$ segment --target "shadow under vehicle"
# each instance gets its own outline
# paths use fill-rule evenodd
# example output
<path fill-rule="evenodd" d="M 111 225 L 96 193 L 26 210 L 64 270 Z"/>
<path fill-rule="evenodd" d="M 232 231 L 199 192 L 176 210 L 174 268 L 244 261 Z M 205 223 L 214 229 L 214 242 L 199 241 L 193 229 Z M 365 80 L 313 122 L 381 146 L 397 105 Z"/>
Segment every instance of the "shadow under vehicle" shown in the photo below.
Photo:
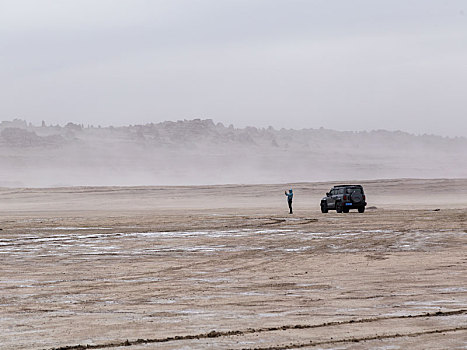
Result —
<path fill-rule="evenodd" d="M 322 213 L 326 213 L 330 210 L 336 210 L 337 213 L 342 213 L 340 212 L 348 213 L 350 209 L 357 209 L 359 213 L 364 213 L 366 204 L 366 198 L 362 185 L 339 185 L 333 187 L 327 194 L 326 192 L 326 197 L 323 197 L 320 204 Z"/>

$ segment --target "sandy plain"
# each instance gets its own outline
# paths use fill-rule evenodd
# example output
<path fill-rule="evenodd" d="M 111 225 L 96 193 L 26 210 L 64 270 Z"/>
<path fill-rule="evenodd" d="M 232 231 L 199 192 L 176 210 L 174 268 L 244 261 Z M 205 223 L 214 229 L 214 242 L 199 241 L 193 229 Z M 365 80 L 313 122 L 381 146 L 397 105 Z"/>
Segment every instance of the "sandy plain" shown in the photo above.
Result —
<path fill-rule="evenodd" d="M 413 180 L 393 180 L 363 181 L 370 209 L 363 213 L 319 213 L 319 200 L 332 183 L 304 183 L 280 185 L 169 187 L 87 187 L 36 189 L 0 188 L 0 349 L 11 349 L 188 349 L 467 349 L 467 179 Z M 288 215 L 284 191 L 290 187 L 295 189 L 294 214 Z"/>

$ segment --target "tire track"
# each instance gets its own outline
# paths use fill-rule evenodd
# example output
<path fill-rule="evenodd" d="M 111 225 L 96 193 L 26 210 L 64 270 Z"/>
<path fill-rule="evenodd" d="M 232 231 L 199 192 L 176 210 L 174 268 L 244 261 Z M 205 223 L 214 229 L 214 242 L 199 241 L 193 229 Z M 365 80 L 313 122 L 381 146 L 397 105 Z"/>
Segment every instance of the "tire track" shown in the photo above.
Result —
<path fill-rule="evenodd" d="M 419 314 L 415 315 L 389 316 L 342 321 L 336 321 L 317 324 L 308 324 L 286 325 L 274 327 L 254 328 L 250 328 L 242 330 L 220 331 L 209 331 L 211 332 L 192 335 L 184 335 L 162 338 L 142 339 L 110 342 L 103 344 L 70 345 L 51 348 L 45 350 L 73 350 L 96 349 L 101 349 L 155 343 L 164 343 L 174 341 L 199 339 L 218 338 L 228 336 L 244 335 L 248 334 L 297 329 L 309 329 L 351 324 L 369 323 L 387 320 L 448 316 L 467 314 L 467 309 L 462 309 L 450 311 Z M 247 348 L 242 350 L 272 350 L 287 349 L 348 342 L 354 342 L 381 339 L 410 336 L 416 336 L 435 333 L 451 332 L 463 330 L 467 330 L 467 326 L 463 327 L 450 328 L 442 330 L 436 330 L 421 332 L 409 333 L 405 336 L 398 333 L 387 335 L 380 335 L 358 338 L 349 338 L 337 340 L 333 340 L 317 343 L 312 342 L 296 344 L 292 344 L 276 347 L 254 348 Z"/>
<path fill-rule="evenodd" d="M 446 333 L 450 333 L 460 331 L 467 330 L 467 326 L 465 327 L 459 327 L 443 329 L 426 331 L 407 333 L 399 333 L 380 335 L 371 336 L 365 337 L 355 337 L 340 339 L 326 341 L 316 342 L 311 341 L 307 343 L 303 343 L 289 344 L 281 346 L 262 347 L 248 348 L 244 348 L 240 350 L 284 350 L 318 346 L 327 345 L 346 343 L 359 342 L 375 340 L 391 339 L 395 338 L 408 337 L 414 337 L 433 334 Z"/>

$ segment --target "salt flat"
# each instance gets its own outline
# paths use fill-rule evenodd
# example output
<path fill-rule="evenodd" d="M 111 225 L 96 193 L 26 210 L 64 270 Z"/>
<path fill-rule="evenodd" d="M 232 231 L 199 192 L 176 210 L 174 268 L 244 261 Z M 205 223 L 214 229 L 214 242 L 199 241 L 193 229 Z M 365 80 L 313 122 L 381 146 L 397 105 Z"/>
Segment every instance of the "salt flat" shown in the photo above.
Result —
<path fill-rule="evenodd" d="M 401 180 L 364 181 L 369 206 L 377 207 L 362 214 L 319 213 L 319 200 L 332 183 L 307 183 L 280 185 L 238 185 L 179 187 L 83 187 L 36 189 L 0 189 L 0 349 L 79 349 L 78 345 L 91 345 L 95 348 L 164 349 L 276 349 L 299 348 L 340 349 L 462 349 L 467 347 L 467 180 Z M 289 216 L 283 189 L 294 187 L 294 214 Z"/>

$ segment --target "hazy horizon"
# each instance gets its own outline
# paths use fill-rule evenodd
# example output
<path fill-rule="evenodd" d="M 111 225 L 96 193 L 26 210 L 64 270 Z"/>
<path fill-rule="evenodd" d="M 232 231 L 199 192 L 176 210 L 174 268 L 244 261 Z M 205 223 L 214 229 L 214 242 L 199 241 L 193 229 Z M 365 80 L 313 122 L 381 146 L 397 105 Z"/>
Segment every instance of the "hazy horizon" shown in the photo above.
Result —
<path fill-rule="evenodd" d="M 35 126 L 19 120 L 0 123 L 0 186 L 19 187 L 77 186 L 108 185 L 122 186 L 131 185 L 198 185 L 244 183 L 281 183 L 337 180 L 336 181 L 395 178 L 467 178 L 466 137 L 453 138 L 431 135 L 419 135 L 381 130 L 369 132 L 341 132 L 329 129 L 310 129 L 238 128 L 209 120 L 189 120 L 117 127 L 91 127 L 70 123 L 64 126 L 48 125 Z"/>
<path fill-rule="evenodd" d="M 98 125 L 131 125 L 198 118 L 214 120 L 241 128 L 248 126 L 295 129 L 308 128 L 359 131 L 368 130 L 399 130 L 417 135 L 426 134 L 467 137 L 467 102 L 463 93 L 467 85 L 467 3 L 460 0 L 445 2 L 433 0 L 397 1 L 248 0 L 201 0 L 109 1 L 73 0 L 60 2 L 51 0 L 5 0 L 0 2 L 0 97 L 0 120 L 19 118 L 38 124 L 43 120 L 48 124 L 65 124 L 69 122 Z"/>
<path fill-rule="evenodd" d="M 118 124 L 104 123 L 85 123 L 81 121 L 71 120 L 54 123 L 48 123 L 44 120 L 34 122 L 26 119 L 17 118 L 6 120 L 0 120 L 0 123 L 15 123 L 15 121 L 23 122 L 34 127 L 40 127 L 43 121 L 47 127 L 57 126 L 62 127 L 72 124 L 82 126 L 85 128 L 89 127 L 100 128 L 98 127 L 106 128 L 113 127 L 118 128 L 122 127 L 143 126 L 154 124 L 185 122 L 190 122 L 198 120 L 203 121 L 210 120 L 215 124 L 221 124 L 226 127 L 232 127 L 235 129 L 242 130 L 250 128 L 265 129 L 271 128 L 277 131 L 282 129 L 294 131 L 309 130 L 322 130 L 357 133 L 368 133 L 381 131 L 388 132 L 399 132 L 415 136 L 433 136 L 451 139 L 460 138 L 467 138 L 467 136 L 456 136 L 442 135 L 434 133 L 417 133 L 399 129 L 390 130 L 390 129 L 371 129 L 364 130 L 331 128 L 317 127 L 306 127 L 300 128 L 296 127 L 286 128 L 279 128 L 271 125 L 263 126 L 248 124 L 239 126 L 234 123 L 228 123 L 217 120 L 214 118 L 196 118 L 188 119 L 188 118 L 173 120 L 148 121 L 144 123 L 123 123 Z"/>

